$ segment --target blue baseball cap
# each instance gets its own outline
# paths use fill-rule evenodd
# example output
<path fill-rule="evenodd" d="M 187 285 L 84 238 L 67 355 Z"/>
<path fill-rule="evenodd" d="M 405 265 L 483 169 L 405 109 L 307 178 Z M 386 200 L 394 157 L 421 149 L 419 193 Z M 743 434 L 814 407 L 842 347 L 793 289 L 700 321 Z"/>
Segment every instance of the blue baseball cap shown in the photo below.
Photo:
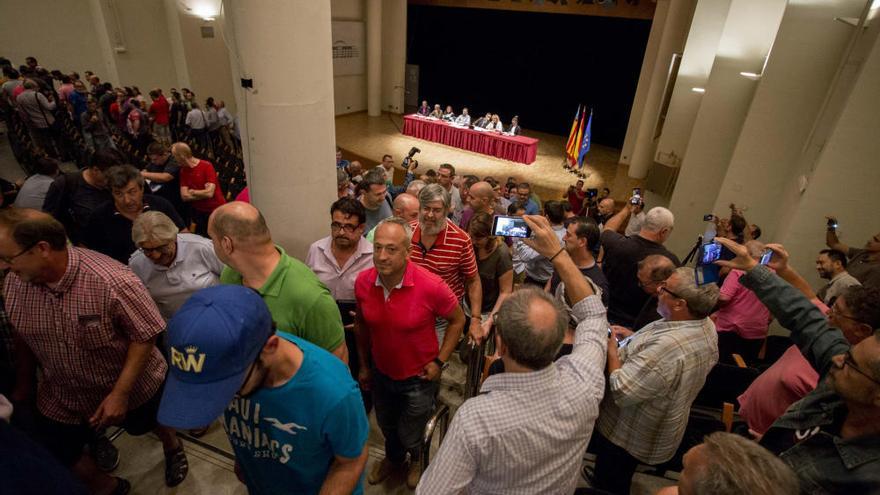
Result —
<path fill-rule="evenodd" d="M 169 361 L 169 370 L 157 417 L 159 423 L 171 427 L 185 429 L 206 427 L 221 415 L 243 383 L 246 373 L 274 331 L 270 312 L 264 301 L 254 290 L 240 286 L 220 285 L 201 290 L 193 294 L 171 319 L 167 327 L 167 342 Z"/>

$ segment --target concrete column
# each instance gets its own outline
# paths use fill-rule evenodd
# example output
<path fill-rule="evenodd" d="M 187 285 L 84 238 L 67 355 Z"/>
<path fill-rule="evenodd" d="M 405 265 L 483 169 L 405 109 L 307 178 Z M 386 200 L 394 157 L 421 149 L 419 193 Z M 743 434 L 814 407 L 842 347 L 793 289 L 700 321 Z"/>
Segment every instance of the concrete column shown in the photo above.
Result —
<path fill-rule="evenodd" d="M 695 8 L 678 72 L 655 155 L 655 161 L 671 167 L 679 167 L 689 141 L 696 115 L 703 98 L 702 94 L 691 91 L 695 87 L 705 87 L 711 71 L 730 6 L 730 0 L 716 0 L 712 1 L 700 1 Z"/>
<path fill-rule="evenodd" d="M 242 134 L 246 171 L 252 201 L 265 216 L 276 241 L 292 255 L 304 259 L 310 243 L 328 234 L 328 207 L 335 199 L 335 173 L 333 168 L 335 135 L 331 46 L 331 25 L 330 2 L 290 2 L 286 0 L 264 0 L 256 4 L 246 0 L 224 0 L 224 36 L 227 41 Z M 253 79 L 253 89 L 241 89 L 240 78 Z"/>
<path fill-rule="evenodd" d="M 382 47 L 382 108 L 387 111 L 400 114 L 404 111 L 405 68 L 406 64 L 407 0 L 384 0 L 382 14 L 383 18 Z"/>
<path fill-rule="evenodd" d="M 681 166 L 681 170 L 670 203 L 670 209 L 676 213 L 676 229 L 668 244 L 673 252 L 683 254 L 692 246 L 697 235 L 702 234 L 702 215 L 709 213 L 723 214 L 725 211 L 713 211 L 719 191 L 751 105 L 757 83 L 740 75 L 740 71 L 760 71 L 775 37 L 787 0 L 732 0 L 711 71 Z"/>
<path fill-rule="evenodd" d="M 658 0 L 655 9 L 651 29 L 647 43 L 636 91 L 634 97 L 625 137 L 621 152 L 620 163 L 629 164 L 637 140 L 640 124 L 645 108 L 645 102 L 650 86 L 653 68 L 655 64 L 669 6 L 669 0 Z"/>
<path fill-rule="evenodd" d="M 633 148 L 628 175 L 633 178 L 644 179 L 654 161 L 654 153 L 656 148 L 655 133 L 657 120 L 662 102 L 671 60 L 674 53 L 680 53 L 684 48 L 696 0 L 679 0 L 670 3 L 651 76 L 639 125 L 637 137 Z"/>
<path fill-rule="evenodd" d="M 184 43 L 180 23 L 178 7 L 178 0 L 164 0 L 164 8 L 171 50 L 171 56 L 176 75 L 176 84 L 178 89 L 186 87 L 192 89 L 187 61 L 184 48 Z"/>
<path fill-rule="evenodd" d="M 380 116 L 382 109 L 382 0 L 366 0 L 366 34 L 367 56 L 367 104 L 369 116 Z"/>
<path fill-rule="evenodd" d="M 107 22 L 101 0 L 89 0 L 89 6 L 93 20 L 93 27 L 96 33 L 101 50 L 102 57 L 106 74 L 101 76 L 102 81 L 109 81 L 116 85 L 121 85 L 118 68 L 116 62 L 116 55 L 113 49 L 112 42 L 108 31 Z"/>

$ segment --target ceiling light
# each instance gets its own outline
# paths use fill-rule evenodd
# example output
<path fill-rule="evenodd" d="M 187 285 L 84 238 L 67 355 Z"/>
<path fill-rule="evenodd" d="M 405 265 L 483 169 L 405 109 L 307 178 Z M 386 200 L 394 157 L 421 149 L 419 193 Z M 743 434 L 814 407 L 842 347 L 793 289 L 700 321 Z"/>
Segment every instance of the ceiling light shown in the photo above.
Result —
<path fill-rule="evenodd" d="M 694 87 L 690 89 L 692 90 L 692 91 L 697 93 L 701 93 L 701 94 L 706 92 L 705 88 L 699 87 Z"/>
<path fill-rule="evenodd" d="M 740 72 L 740 75 L 748 79 L 753 80 L 760 80 L 762 76 L 762 74 L 760 74 L 752 72 Z"/>

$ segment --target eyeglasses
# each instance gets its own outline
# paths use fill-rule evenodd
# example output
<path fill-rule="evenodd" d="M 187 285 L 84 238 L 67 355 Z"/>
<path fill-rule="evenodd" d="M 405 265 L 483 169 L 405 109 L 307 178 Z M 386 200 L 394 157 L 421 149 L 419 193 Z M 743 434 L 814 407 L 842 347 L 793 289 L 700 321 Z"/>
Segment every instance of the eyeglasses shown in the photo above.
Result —
<path fill-rule="evenodd" d="M 336 222 L 330 223 L 331 231 L 338 231 L 343 230 L 347 233 L 353 233 L 360 225 L 341 224 Z"/>
<path fill-rule="evenodd" d="M 843 318 L 848 319 L 857 323 L 861 323 L 859 320 L 852 316 L 844 313 L 839 309 L 836 309 L 836 306 L 832 305 L 829 309 L 827 314 L 829 317 L 834 316 L 842 317 Z"/>
<path fill-rule="evenodd" d="M 40 242 L 38 241 L 31 244 L 16 254 L 10 257 L 0 257 L 0 261 L 10 266 L 14 261 L 16 259 L 21 256 L 25 254 L 37 245 Z"/>
<path fill-rule="evenodd" d="M 664 291 L 676 298 L 684 300 L 685 299 L 681 296 L 670 290 L 666 287 L 665 282 L 664 282 L 659 286 L 660 290 Z"/>
<path fill-rule="evenodd" d="M 856 364 L 850 351 L 848 349 L 844 356 L 844 364 L 865 377 L 874 383 L 880 386 L 880 381 L 879 381 L 870 375 L 866 372 L 860 369 L 857 364 Z"/>
<path fill-rule="evenodd" d="M 159 246 L 150 248 L 146 247 L 140 247 L 139 250 L 146 255 L 149 254 L 158 252 L 159 253 L 166 253 L 173 242 L 177 241 L 173 241 L 168 243 L 160 245 Z"/>

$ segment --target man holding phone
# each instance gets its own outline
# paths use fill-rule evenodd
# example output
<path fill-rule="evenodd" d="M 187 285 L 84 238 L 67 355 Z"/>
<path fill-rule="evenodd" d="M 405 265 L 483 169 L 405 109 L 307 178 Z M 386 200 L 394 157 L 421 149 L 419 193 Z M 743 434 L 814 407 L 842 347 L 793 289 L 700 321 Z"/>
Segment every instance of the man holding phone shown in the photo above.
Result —
<path fill-rule="evenodd" d="M 835 217 L 827 217 L 827 224 L 826 243 L 829 248 L 845 253 L 848 259 L 847 271 L 864 286 L 880 287 L 880 233 L 876 234 L 866 242 L 864 248 L 852 248 L 840 241 L 837 235 L 838 222 Z"/>

